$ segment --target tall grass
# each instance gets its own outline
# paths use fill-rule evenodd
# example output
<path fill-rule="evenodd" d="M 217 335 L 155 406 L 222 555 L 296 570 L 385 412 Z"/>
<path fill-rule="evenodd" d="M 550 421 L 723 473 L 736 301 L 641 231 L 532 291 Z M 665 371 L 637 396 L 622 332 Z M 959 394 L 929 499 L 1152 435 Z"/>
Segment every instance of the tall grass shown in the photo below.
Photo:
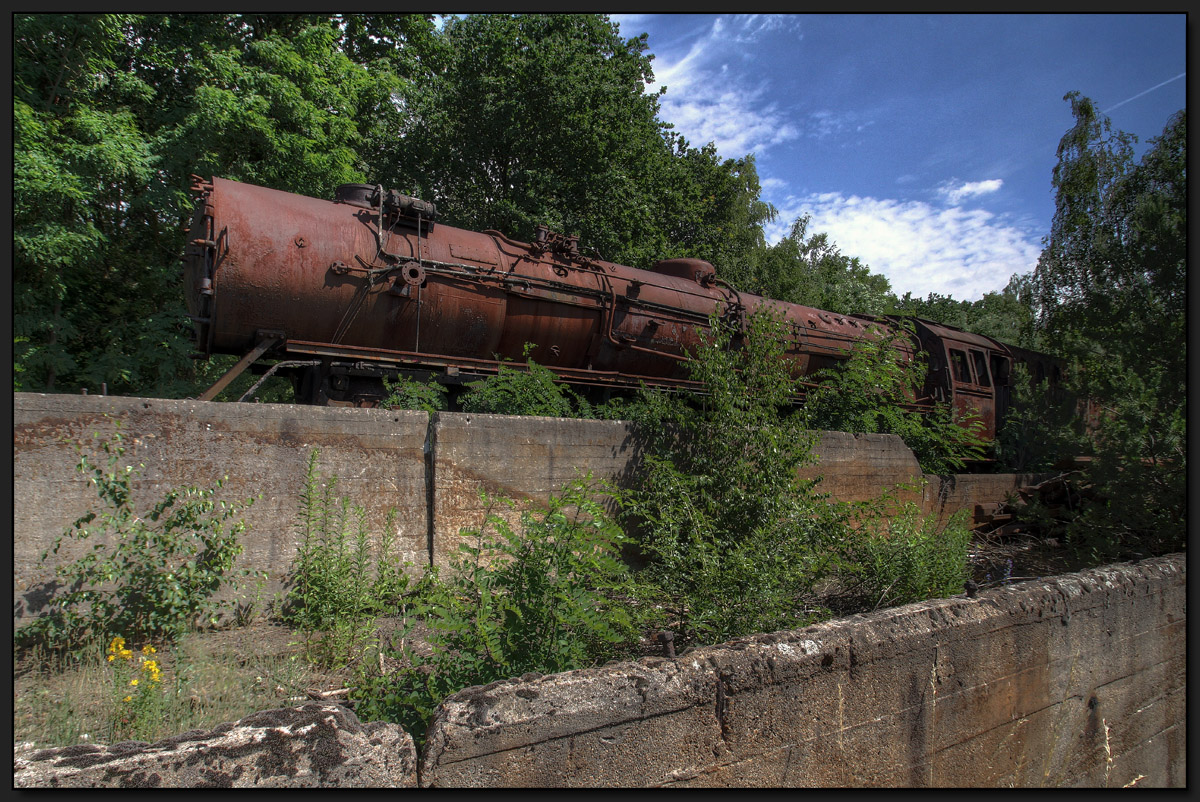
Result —
<path fill-rule="evenodd" d="M 287 654 L 246 654 L 241 650 L 212 648 L 214 643 L 228 640 L 209 633 L 194 632 L 152 653 L 161 668 L 159 683 L 151 683 L 145 673 L 108 659 L 106 644 L 98 642 L 73 657 L 33 647 L 14 664 L 14 741 L 61 747 L 82 743 L 113 743 L 125 740 L 153 741 L 195 729 L 210 729 L 223 722 L 236 720 L 257 711 L 293 704 L 305 697 L 305 689 L 320 683 L 323 678 L 303 660 Z M 139 701 L 152 715 L 136 713 Z M 129 686 L 132 677 L 140 677 L 139 686 Z"/>

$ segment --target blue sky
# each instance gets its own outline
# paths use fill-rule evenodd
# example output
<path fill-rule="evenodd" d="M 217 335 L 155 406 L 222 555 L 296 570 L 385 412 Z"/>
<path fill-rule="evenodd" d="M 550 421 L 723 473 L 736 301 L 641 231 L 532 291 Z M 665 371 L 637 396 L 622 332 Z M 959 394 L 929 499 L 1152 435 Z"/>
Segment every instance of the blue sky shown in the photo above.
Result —
<path fill-rule="evenodd" d="M 778 241 L 801 214 L 811 214 L 810 234 L 824 230 L 842 251 L 888 277 L 894 292 L 922 297 L 933 291 L 967 301 L 1004 287 L 1012 275 L 1034 268 L 1055 209 L 1051 181 L 1058 141 L 1073 122 L 1064 94 L 1079 90 L 1109 115 L 1115 128 L 1138 136 L 1139 156 L 1150 138 L 1160 135 L 1171 113 L 1186 106 L 1186 18 L 1183 14 L 1093 15 L 611 15 L 627 38 L 647 31 L 657 87 L 666 86 L 659 118 L 674 125 L 695 147 L 713 141 L 722 157 L 755 156 L 764 198 L 779 210 L 779 220 L 768 228 L 768 241 Z"/>

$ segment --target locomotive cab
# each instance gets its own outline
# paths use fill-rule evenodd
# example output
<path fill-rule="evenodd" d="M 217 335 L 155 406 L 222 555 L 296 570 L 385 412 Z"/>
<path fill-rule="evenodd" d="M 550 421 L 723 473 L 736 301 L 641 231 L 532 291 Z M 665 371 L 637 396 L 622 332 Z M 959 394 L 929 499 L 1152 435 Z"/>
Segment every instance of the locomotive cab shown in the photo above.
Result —
<path fill-rule="evenodd" d="M 992 440 L 1011 403 L 1012 358 L 1007 346 L 988 337 L 919 318 L 913 318 L 916 336 L 923 351 L 928 355 L 929 365 L 924 394 L 938 402 L 949 403 L 961 418 L 975 414 L 983 424 L 982 436 Z"/>

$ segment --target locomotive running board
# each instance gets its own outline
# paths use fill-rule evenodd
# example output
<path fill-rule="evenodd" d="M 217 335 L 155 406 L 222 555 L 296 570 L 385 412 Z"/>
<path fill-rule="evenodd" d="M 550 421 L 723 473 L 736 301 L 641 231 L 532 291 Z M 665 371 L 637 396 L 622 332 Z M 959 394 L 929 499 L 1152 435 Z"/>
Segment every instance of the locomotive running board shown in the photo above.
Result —
<path fill-rule="evenodd" d="M 285 353 L 314 357 L 390 363 L 394 365 L 444 369 L 454 367 L 486 374 L 494 374 L 504 365 L 520 370 L 525 364 L 518 362 L 505 362 L 467 357 L 454 357 L 413 352 L 314 342 L 288 339 L 284 347 Z M 562 381 L 601 387 L 620 387 L 635 389 L 641 384 L 674 389 L 702 389 L 702 384 L 696 381 L 618 373 L 614 371 L 598 371 L 545 365 Z"/>
<path fill-rule="evenodd" d="M 273 346 L 284 340 L 282 332 L 259 332 L 259 341 L 253 349 L 219 379 L 211 387 L 197 398 L 201 401 L 211 401 L 254 362 Z"/>

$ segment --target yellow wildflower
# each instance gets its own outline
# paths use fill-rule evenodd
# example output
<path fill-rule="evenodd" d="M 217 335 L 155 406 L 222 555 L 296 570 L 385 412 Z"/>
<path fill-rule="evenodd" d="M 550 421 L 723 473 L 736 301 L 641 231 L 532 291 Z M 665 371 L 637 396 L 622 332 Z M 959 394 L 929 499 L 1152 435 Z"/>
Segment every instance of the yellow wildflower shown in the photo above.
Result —
<path fill-rule="evenodd" d="M 139 679 L 135 678 L 131 680 L 129 684 L 132 686 L 134 686 L 138 685 Z"/>
<path fill-rule="evenodd" d="M 152 654 L 156 652 L 156 648 L 148 644 L 142 647 L 142 654 L 147 655 Z"/>
<path fill-rule="evenodd" d="M 125 696 L 122 701 L 124 702 L 128 702 L 132 701 L 132 696 Z"/>
<path fill-rule="evenodd" d="M 111 654 L 107 657 L 107 662 L 113 662 L 115 659 L 115 655 Z"/>
<path fill-rule="evenodd" d="M 125 641 L 122 637 L 118 636 L 112 640 L 108 650 L 111 653 L 116 653 L 124 649 Z"/>

